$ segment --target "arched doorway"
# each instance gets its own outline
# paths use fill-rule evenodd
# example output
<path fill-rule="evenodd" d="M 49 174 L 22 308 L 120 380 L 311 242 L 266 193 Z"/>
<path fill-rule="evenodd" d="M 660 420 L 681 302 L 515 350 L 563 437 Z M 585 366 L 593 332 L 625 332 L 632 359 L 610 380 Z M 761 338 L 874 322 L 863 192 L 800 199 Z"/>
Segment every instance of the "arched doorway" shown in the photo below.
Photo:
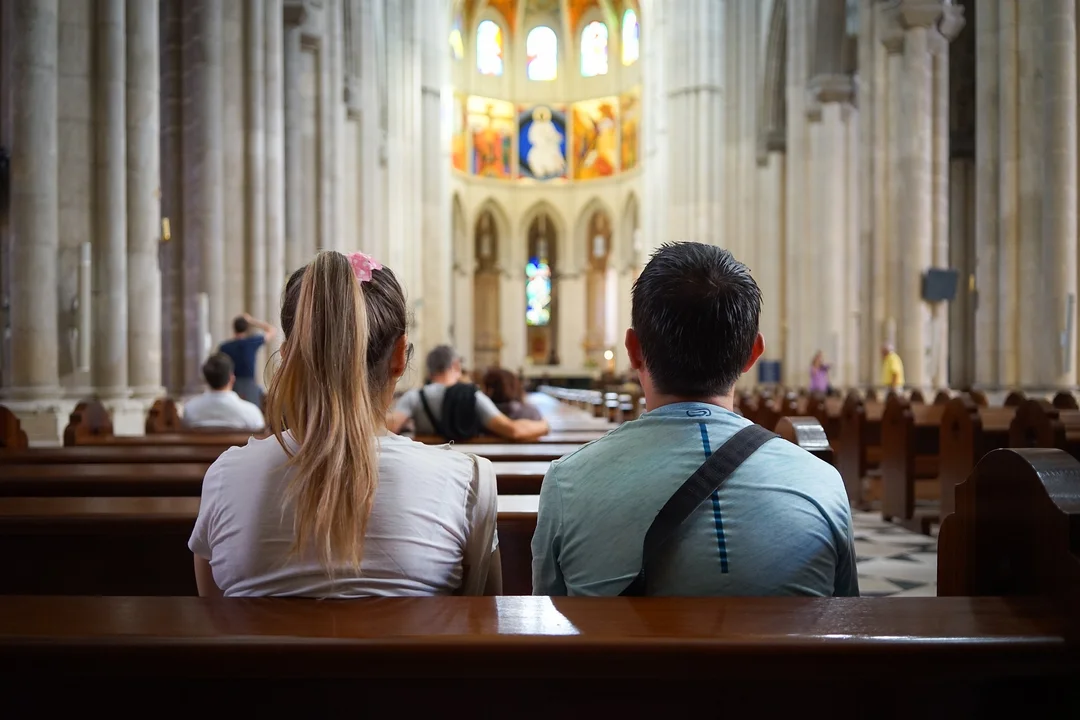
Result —
<path fill-rule="evenodd" d="M 499 289 L 500 285 L 498 229 L 493 214 L 488 210 L 484 210 L 477 219 L 474 238 L 476 266 L 473 281 L 474 338 L 473 357 L 476 371 L 499 365 L 502 343 L 499 327 L 500 317 Z"/>
<path fill-rule="evenodd" d="M 556 256 L 557 238 L 556 225 L 546 213 L 541 213 L 530 223 L 528 233 L 528 251 L 525 272 L 527 355 L 534 365 L 559 365 L 557 345 L 556 301 L 553 282 L 558 260 Z"/>

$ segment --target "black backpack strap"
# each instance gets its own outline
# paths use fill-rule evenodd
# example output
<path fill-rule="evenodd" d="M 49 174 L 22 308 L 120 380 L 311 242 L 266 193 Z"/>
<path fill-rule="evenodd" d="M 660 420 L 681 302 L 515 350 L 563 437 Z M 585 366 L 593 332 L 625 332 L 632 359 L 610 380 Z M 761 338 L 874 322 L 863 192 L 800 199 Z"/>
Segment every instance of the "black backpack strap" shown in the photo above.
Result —
<path fill-rule="evenodd" d="M 645 536 L 642 555 L 642 566 L 635 578 L 620 596 L 644 596 L 646 592 L 646 568 L 673 534 L 706 499 L 721 486 L 732 473 L 766 442 L 779 436 L 753 423 L 739 431 L 713 453 L 707 459 L 664 505 L 654 519 Z"/>
<path fill-rule="evenodd" d="M 452 439 L 447 434 L 441 423 L 435 417 L 430 407 L 422 388 L 419 388 L 418 392 L 424 411 L 430 423 L 435 430 L 443 439 L 448 440 Z"/>

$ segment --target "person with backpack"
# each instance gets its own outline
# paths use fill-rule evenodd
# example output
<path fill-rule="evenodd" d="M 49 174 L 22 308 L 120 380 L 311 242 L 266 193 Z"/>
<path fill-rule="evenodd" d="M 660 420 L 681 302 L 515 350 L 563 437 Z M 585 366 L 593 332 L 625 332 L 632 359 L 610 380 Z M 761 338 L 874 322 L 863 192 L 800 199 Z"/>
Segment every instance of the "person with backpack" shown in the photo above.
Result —
<path fill-rule="evenodd" d="M 859 592 L 851 513 L 843 481 L 835 468 L 732 411 L 735 380 L 750 370 L 765 348 L 759 329 L 761 294 L 748 269 L 720 247 L 691 242 L 663 245 L 650 260 L 632 287 L 631 327 L 624 338 L 631 366 L 639 373 L 648 412 L 550 465 L 541 487 L 536 530 L 532 540 L 533 592 L 538 595 L 616 596 L 621 595 L 678 596 L 857 596 Z"/>
<path fill-rule="evenodd" d="M 412 419 L 417 436 L 438 436 L 448 441 L 465 441 L 486 433 L 514 441 L 531 441 L 547 434 L 551 429 L 546 421 L 526 419 L 511 420 L 497 408 L 492 400 L 472 384 L 461 382 L 462 375 L 461 360 L 451 346 L 442 345 L 433 349 L 428 355 L 426 362 L 429 381 L 424 387 L 408 391 L 401 396 L 388 418 L 387 425 L 391 432 L 399 432 L 408 420 Z"/>

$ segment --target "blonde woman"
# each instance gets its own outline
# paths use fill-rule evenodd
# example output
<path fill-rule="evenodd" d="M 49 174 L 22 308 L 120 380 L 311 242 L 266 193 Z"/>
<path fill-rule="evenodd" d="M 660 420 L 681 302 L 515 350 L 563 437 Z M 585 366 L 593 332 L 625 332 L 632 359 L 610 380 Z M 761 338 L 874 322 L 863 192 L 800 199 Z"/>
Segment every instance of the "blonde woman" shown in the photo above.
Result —
<path fill-rule="evenodd" d="M 361 253 L 349 255 L 324 251 L 290 278 L 283 293 L 281 364 L 267 392 L 266 417 L 274 436 L 228 450 L 210 467 L 204 479 L 200 512 L 188 547 L 193 551 L 198 590 L 201 596 L 296 596 L 329 598 L 497 593 L 502 589 L 496 533 L 496 485 L 490 462 L 446 448 L 426 446 L 387 432 L 384 421 L 398 379 L 406 369 L 409 352 L 405 295 L 393 272 Z"/>

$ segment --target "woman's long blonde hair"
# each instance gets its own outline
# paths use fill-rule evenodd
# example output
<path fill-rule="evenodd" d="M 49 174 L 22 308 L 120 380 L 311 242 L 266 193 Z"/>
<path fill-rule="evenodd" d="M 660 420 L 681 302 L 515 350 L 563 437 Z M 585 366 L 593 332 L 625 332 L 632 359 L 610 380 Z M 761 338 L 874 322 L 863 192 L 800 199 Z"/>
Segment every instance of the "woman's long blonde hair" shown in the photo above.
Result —
<path fill-rule="evenodd" d="M 382 399 L 390 381 L 390 358 L 395 344 L 406 332 L 407 313 L 404 293 L 390 269 L 373 270 L 371 280 L 360 284 L 346 255 L 327 250 L 291 276 L 283 294 L 281 322 L 285 337 L 280 366 L 270 383 L 266 399 L 267 424 L 289 456 L 288 465 L 294 470 L 284 500 L 295 508 L 293 553 L 302 555 L 313 545 L 319 561 L 329 570 L 338 562 L 358 568 L 363 555 L 364 535 L 378 483 L 377 435 L 385 429 L 385 408 Z M 288 443 L 283 435 L 288 430 L 296 444 Z"/>

